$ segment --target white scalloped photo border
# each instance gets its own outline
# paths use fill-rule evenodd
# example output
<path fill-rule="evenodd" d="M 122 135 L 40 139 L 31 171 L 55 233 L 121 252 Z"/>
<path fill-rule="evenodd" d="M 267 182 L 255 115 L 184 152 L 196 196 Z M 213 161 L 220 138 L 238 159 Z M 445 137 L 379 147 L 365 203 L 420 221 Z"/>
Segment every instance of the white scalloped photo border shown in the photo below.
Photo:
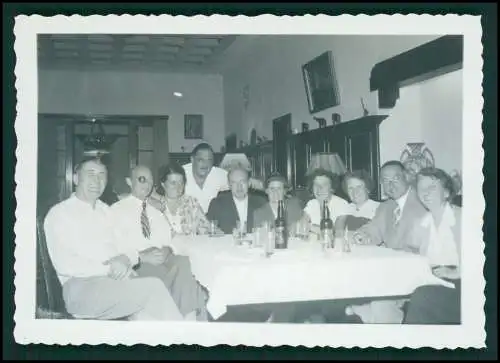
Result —
<path fill-rule="evenodd" d="M 480 348 L 485 347 L 485 298 L 483 223 L 485 202 L 482 191 L 483 178 L 482 87 L 482 30 L 479 16 L 457 15 L 398 15 L 285 16 L 263 15 L 254 17 L 217 15 L 188 17 L 163 15 L 159 16 L 129 15 L 60 16 L 44 17 L 36 15 L 15 17 L 15 35 L 17 110 L 15 129 L 18 142 L 15 181 L 17 185 L 15 195 L 17 201 L 15 230 L 15 340 L 21 344 L 37 343 L 68 345 L 95 344 L 124 345 L 145 344 L 149 345 L 196 344 L 204 346 L 220 345 L 277 346 L 281 345 L 315 347 L 387 347 Z M 348 34 L 369 35 L 382 34 L 415 35 L 464 34 L 463 86 L 463 216 L 462 247 L 463 274 L 462 281 L 462 325 L 453 326 L 268 324 L 173 322 L 121 322 L 35 319 L 36 229 L 37 117 L 38 102 L 37 71 L 37 33 L 97 33 L 260 34 Z"/>

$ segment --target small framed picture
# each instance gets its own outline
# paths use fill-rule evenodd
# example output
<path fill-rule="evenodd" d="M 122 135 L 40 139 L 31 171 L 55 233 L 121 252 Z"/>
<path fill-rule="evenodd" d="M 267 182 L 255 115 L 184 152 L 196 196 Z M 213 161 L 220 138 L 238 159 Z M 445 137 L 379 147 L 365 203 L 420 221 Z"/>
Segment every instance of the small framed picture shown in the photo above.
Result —
<path fill-rule="evenodd" d="M 203 115 L 195 114 L 186 114 L 184 117 L 184 135 L 185 139 L 203 139 Z"/>

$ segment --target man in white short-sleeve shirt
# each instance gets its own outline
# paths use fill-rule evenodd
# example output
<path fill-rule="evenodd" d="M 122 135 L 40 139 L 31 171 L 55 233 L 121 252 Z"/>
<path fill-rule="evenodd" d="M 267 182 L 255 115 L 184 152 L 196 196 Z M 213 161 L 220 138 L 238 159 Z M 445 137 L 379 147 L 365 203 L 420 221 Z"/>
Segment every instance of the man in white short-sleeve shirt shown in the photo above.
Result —
<path fill-rule="evenodd" d="M 186 179 L 185 194 L 196 198 L 204 212 L 206 213 L 212 199 L 216 197 L 221 190 L 228 190 L 227 171 L 221 168 L 214 166 L 214 154 L 210 145 L 206 143 L 202 143 L 194 147 L 191 158 L 191 163 L 185 164 L 183 167 L 186 173 Z"/>

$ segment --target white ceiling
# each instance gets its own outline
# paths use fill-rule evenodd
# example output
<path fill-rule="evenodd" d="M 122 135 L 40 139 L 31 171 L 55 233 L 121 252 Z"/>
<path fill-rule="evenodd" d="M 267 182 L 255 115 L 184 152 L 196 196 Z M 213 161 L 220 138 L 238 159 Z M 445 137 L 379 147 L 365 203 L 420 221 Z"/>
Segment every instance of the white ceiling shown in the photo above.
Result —
<path fill-rule="evenodd" d="M 223 54 L 238 36 L 234 35 L 213 35 L 209 34 L 195 35 L 137 34 L 39 34 L 38 39 L 38 59 L 40 68 L 61 69 L 127 70 L 192 71 L 211 71 L 219 69 Z"/>

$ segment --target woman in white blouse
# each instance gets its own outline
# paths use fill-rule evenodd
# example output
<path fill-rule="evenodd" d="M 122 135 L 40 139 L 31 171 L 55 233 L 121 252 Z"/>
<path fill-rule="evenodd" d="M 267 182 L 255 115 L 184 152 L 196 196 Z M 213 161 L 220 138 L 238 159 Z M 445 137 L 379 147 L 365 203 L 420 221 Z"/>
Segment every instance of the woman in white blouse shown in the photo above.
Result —
<path fill-rule="evenodd" d="M 349 197 L 350 201 L 349 207 L 347 215 L 342 218 L 340 218 L 335 229 L 344 229 L 347 225 L 347 229 L 352 231 L 357 229 L 368 222 L 373 218 L 380 203 L 370 199 L 370 194 L 373 189 L 373 182 L 369 174 L 363 170 L 349 172 L 344 175 L 342 182 L 342 188 Z"/>
<path fill-rule="evenodd" d="M 304 218 L 311 224 L 310 231 L 318 235 L 320 232 L 320 224 L 323 204 L 326 199 L 330 214 L 330 216 L 334 224 L 337 218 L 337 217 L 348 214 L 349 210 L 349 206 L 346 200 L 335 195 L 335 191 L 338 185 L 338 176 L 327 170 L 319 168 L 313 171 L 309 177 L 309 188 L 314 196 L 314 198 L 307 203 L 304 209 Z"/>
<path fill-rule="evenodd" d="M 427 257 L 431 268 L 436 276 L 454 283 L 455 289 L 441 286 L 424 286 L 416 289 L 411 298 L 405 319 L 405 323 L 412 324 L 433 324 L 460 323 L 460 269 L 461 219 L 461 208 L 451 205 L 450 201 L 454 198 L 454 184 L 452 178 L 441 169 L 433 168 L 424 168 L 417 175 L 416 180 L 418 197 L 429 212 L 415 227 L 414 235 L 415 242 L 420 244 L 420 253 Z"/>

